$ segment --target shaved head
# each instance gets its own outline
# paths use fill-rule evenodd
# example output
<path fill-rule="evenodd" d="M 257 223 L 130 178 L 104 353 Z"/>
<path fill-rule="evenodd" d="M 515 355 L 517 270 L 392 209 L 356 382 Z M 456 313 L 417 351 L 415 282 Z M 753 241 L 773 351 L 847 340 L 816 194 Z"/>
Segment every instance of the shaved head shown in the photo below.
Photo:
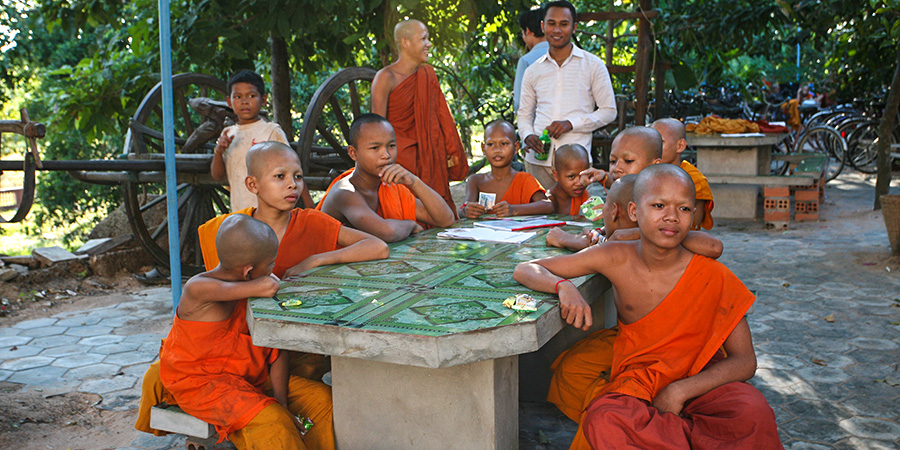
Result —
<path fill-rule="evenodd" d="M 297 164 L 300 165 L 300 161 L 295 151 L 289 146 L 283 143 L 275 141 L 266 141 L 252 146 L 247 152 L 246 159 L 248 174 L 250 176 L 260 177 L 265 170 L 269 161 L 279 156 L 296 160 Z"/>
<path fill-rule="evenodd" d="M 651 125 L 651 127 L 658 130 L 662 128 L 669 132 L 672 138 L 677 141 L 678 140 L 685 139 L 686 133 L 684 124 L 679 120 L 672 118 L 664 118 L 654 121 Z"/>
<path fill-rule="evenodd" d="M 610 188 L 607 195 L 607 203 L 615 203 L 624 209 L 633 199 L 634 187 L 637 175 L 633 174 L 629 174 L 623 176 L 615 181 Z"/>
<path fill-rule="evenodd" d="M 652 128 L 643 126 L 635 126 L 626 129 L 619 133 L 613 141 L 612 148 L 615 149 L 619 146 L 626 146 L 629 150 L 642 153 L 646 156 L 648 160 L 661 159 L 663 145 L 662 138 L 659 132 Z"/>
<path fill-rule="evenodd" d="M 689 174 L 679 167 L 671 164 L 659 164 L 649 166 L 641 171 L 637 176 L 634 187 L 633 200 L 635 203 L 640 205 L 641 199 L 649 192 L 649 188 L 657 183 L 665 183 L 670 186 L 674 184 L 682 184 L 690 190 L 690 202 L 694 204 L 696 195 L 694 183 Z"/>
<path fill-rule="evenodd" d="M 410 19 L 399 22 L 394 29 L 394 39 L 397 47 L 399 50 L 402 39 L 409 39 L 417 33 L 424 29 L 427 30 L 425 24 L 420 21 L 414 19 Z"/>
<path fill-rule="evenodd" d="M 278 249 L 278 238 L 270 226 L 259 220 L 244 214 L 232 214 L 225 218 L 218 230 L 216 236 L 216 250 L 218 255 L 220 267 L 227 270 L 239 269 L 248 266 L 257 266 L 269 259 L 274 259 Z"/>
<path fill-rule="evenodd" d="M 581 144 L 566 144 L 556 149 L 554 156 L 554 168 L 559 171 L 563 165 L 576 161 L 583 162 L 589 166 L 590 162 L 589 156 L 587 151 Z"/>
<path fill-rule="evenodd" d="M 489 133 L 489 130 L 498 127 L 504 128 L 507 135 L 511 141 L 516 141 L 516 130 L 514 126 L 509 122 L 502 119 L 498 119 L 491 122 L 485 126 L 484 133 L 486 137 Z"/>

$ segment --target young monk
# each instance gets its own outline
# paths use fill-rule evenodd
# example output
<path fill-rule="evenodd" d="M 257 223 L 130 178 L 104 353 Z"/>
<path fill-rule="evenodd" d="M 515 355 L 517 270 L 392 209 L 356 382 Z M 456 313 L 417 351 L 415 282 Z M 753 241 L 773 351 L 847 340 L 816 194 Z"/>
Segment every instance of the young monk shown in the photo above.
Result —
<path fill-rule="evenodd" d="M 299 159 L 294 151 L 284 144 L 269 141 L 251 146 L 246 158 L 248 174 L 246 181 L 247 189 L 258 197 L 258 208 L 246 208 L 233 213 L 251 216 L 262 221 L 275 231 L 279 250 L 272 273 L 280 277 L 289 277 L 322 265 L 380 259 L 389 256 L 389 249 L 384 242 L 364 232 L 343 226 L 338 221 L 316 210 L 294 208 L 302 181 L 302 171 Z M 167 434 L 149 427 L 150 408 L 162 402 L 176 404 L 171 396 L 163 387 L 159 379 L 159 361 L 152 363 L 144 376 L 139 413 L 135 426 L 138 430 L 159 435 Z M 229 215 L 223 215 L 212 219 L 198 229 L 201 248 L 206 268 L 210 270 L 220 264 L 215 242 L 219 227 Z M 291 373 L 318 381 L 328 370 L 328 361 L 321 355 L 294 353 L 291 359 Z"/>
<path fill-rule="evenodd" d="M 460 217 L 477 218 L 485 214 L 493 213 L 500 217 L 535 214 L 547 214 L 553 212 L 553 205 L 546 197 L 542 186 L 531 174 L 514 170 L 511 165 L 513 159 L 519 148 L 519 143 L 516 138 L 515 128 L 508 121 L 497 120 L 488 124 L 485 128 L 482 150 L 491 167 L 491 172 L 471 175 L 467 180 L 466 200 L 460 209 Z M 492 193 L 496 195 L 495 204 L 489 209 L 479 202 L 480 193 Z"/>
<path fill-rule="evenodd" d="M 628 215 L 640 225 L 640 240 L 597 245 L 578 253 L 522 263 L 515 268 L 514 278 L 531 289 L 559 294 L 561 315 L 570 325 L 587 330 L 592 324 L 590 308 L 568 278 L 600 272 L 615 286 L 619 331 L 614 346 L 610 381 L 586 410 L 576 440 L 583 438 L 593 449 L 734 449 L 763 448 L 782 449 L 773 412 L 760 392 L 744 382 L 753 376 L 757 364 L 746 314 L 755 297 L 727 268 L 712 259 L 691 253 L 681 245 L 689 231 L 695 199 L 692 179 L 680 168 L 670 165 L 657 165 L 643 170 L 635 182 L 634 201 L 628 205 Z M 727 356 L 718 351 L 723 346 Z"/>
<path fill-rule="evenodd" d="M 612 362 L 612 350 L 617 328 L 613 328 L 599 330 L 584 338 L 558 356 L 551 367 L 553 374 L 547 399 L 575 422 L 581 423 L 581 414 L 602 386 L 609 381 L 609 372 Z M 621 240 L 633 240 L 641 238 L 638 225 L 627 213 L 627 205 L 632 202 L 634 185 L 637 175 L 630 174 L 617 179 L 610 188 L 602 211 L 606 235 L 611 237 L 607 240 L 602 235 L 599 243 Z M 723 246 L 721 241 L 704 232 L 690 231 L 682 244 L 687 249 L 695 253 L 717 259 L 722 254 Z M 566 236 L 571 236 L 557 229 Z"/>
<path fill-rule="evenodd" d="M 660 134 L 651 128 L 638 126 L 625 129 L 617 135 L 612 144 L 610 156 L 610 170 L 608 174 L 600 169 L 590 168 L 581 172 L 582 182 L 586 184 L 597 182 L 603 183 L 608 189 L 616 180 L 625 175 L 638 173 L 646 167 L 660 163 L 662 152 L 662 139 Z M 547 236 L 547 244 L 552 246 L 566 248 L 577 251 L 597 242 L 600 235 L 611 236 L 612 232 L 604 233 L 603 229 L 599 234 L 594 230 L 587 229 L 579 235 L 567 233 L 559 229 L 552 229 Z"/>
<path fill-rule="evenodd" d="M 397 242 L 423 230 L 421 223 L 445 228 L 455 222 L 454 213 L 438 193 L 402 166 L 396 163 L 397 149 L 395 134 L 391 124 L 381 116 L 369 113 L 359 116 L 350 126 L 348 154 L 356 163 L 355 168 L 348 170 L 331 183 L 317 208 L 344 224 L 374 235 L 387 242 Z"/>
<path fill-rule="evenodd" d="M 690 175 L 695 185 L 697 198 L 691 230 L 698 230 L 702 228 L 708 230 L 712 228 L 714 223 L 711 213 L 714 207 L 713 196 L 706 177 L 694 166 L 687 161 L 682 161 L 681 156 L 687 146 L 685 138 L 685 127 L 681 121 L 671 118 L 661 118 L 652 123 L 651 127 L 655 129 L 661 134 L 663 141 L 662 163 L 678 165 Z"/>
<path fill-rule="evenodd" d="M 556 149 L 552 175 L 556 183 L 553 187 L 549 189 L 547 195 L 553 204 L 555 213 L 563 215 L 581 216 L 580 206 L 589 198 L 586 181 L 580 174 L 591 166 L 587 150 L 579 144 L 567 144 Z"/>
<path fill-rule="evenodd" d="M 186 284 L 170 331 L 162 349 L 159 375 L 165 387 L 173 396 L 182 410 L 215 426 L 220 442 L 228 437 L 239 449 L 293 448 L 334 448 L 330 388 L 323 383 L 288 375 L 288 353 L 252 345 L 246 320 L 247 297 L 272 297 L 278 289 L 278 278 L 271 274 L 278 250 L 278 239 L 274 231 L 263 222 L 242 213 L 226 217 L 219 228 L 215 242 L 220 259 L 219 264 L 211 270 L 192 277 Z M 305 431 L 297 416 L 310 418 L 314 424 L 304 438 L 300 430 Z M 271 381 L 271 393 L 266 392 L 267 379 Z"/>

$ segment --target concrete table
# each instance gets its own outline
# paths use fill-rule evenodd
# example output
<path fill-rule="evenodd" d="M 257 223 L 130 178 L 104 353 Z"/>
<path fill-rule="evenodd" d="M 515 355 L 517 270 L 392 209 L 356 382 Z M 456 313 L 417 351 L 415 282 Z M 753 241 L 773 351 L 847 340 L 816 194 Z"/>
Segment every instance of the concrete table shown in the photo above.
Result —
<path fill-rule="evenodd" d="M 335 431 L 339 449 L 401 449 L 454 448 L 467 449 L 516 448 L 518 444 L 519 355 L 531 352 L 532 364 L 546 366 L 537 379 L 549 378 L 549 366 L 555 355 L 585 335 L 562 322 L 556 296 L 527 290 L 511 278 L 517 262 L 569 252 L 545 246 L 546 228 L 522 245 L 438 239 L 434 229 L 391 246 L 391 256 L 386 260 L 321 267 L 308 272 L 304 278 L 284 282 L 274 299 L 252 299 L 247 313 L 250 330 L 255 345 L 331 355 Z M 606 279 L 597 275 L 573 280 L 589 303 L 603 297 L 610 285 Z M 526 291 L 541 301 L 536 312 L 522 314 L 502 306 L 504 298 Z M 604 308 L 594 307 L 596 328 L 604 324 Z M 550 355 L 535 352 L 555 336 Z M 285 302 L 294 299 L 304 302 L 300 307 L 285 307 Z"/>
<path fill-rule="evenodd" d="M 713 135 L 701 135 L 687 132 L 686 138 L 687 144 L 697 149 L 697 167 L 709 180 L 715 203 L 714 218 L 758 219 L 757 202 L 759 190 L 758 183 L 748 182 L 747 176 L 768 176 L 770 172 L 771 156 L 772 147 L 783 138 L 783 134 L 767 134 L 763 136 L 725 137 L 719 134 Z"/>

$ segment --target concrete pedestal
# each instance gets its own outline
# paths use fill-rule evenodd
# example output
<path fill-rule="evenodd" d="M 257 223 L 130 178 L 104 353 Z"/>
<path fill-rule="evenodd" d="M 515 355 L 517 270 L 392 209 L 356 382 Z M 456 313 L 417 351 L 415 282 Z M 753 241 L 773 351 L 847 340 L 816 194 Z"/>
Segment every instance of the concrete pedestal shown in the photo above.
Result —
<path fill-rule="evenodd" d="M 513 449 L 518 447 L 518 356 L 513 356 L 436 369 L 386 363 L 346 357 L 332 356 L 332 373 L 335 426 L 338 450 L 377 449 Z"/>

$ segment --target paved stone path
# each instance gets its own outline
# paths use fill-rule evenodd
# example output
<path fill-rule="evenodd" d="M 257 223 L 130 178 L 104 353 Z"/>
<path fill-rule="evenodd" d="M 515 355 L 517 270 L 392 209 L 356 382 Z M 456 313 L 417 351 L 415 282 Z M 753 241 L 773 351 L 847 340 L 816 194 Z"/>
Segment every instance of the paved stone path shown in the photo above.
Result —
<path fill-rule="evenodd" d="M 724 241 L 725 253 L 721 258 L 759 297 L 749 317 L 760 369 L 751 382 L 763 392 L 774 409 L 785 448 L 794 450 L 857 449 L 900 449 L 900 274 L 872 261 L 885 261 L 890 249 L 880 212 L 871 212 L 872 184 L 852 174 L 829 184 L 821 222 L 792 224 L 790 232 L 765 231 L 759 222 L 721 222 L 713 231 Z M 132 410 L 137 408 L 141 376 L 158 352 L 160 334 L 129 334 L 127 322 L 136 319 L 156 320 L 171 315 L 171 300 L 168 288 L 147 289 L 127 303 L 22 322 L 0 330 L 0 380 L 55 392 L 82 392 L 98 394 L 104 398 L 97 407 L 115 410 Z M 522 403 L 520 413 L 520 449 L 566 449 L 577 427 L 550 404 Z M 184 436 L 155 437 L 136 431 L 132 445 L 118 450 L 184 448 Z"/>

